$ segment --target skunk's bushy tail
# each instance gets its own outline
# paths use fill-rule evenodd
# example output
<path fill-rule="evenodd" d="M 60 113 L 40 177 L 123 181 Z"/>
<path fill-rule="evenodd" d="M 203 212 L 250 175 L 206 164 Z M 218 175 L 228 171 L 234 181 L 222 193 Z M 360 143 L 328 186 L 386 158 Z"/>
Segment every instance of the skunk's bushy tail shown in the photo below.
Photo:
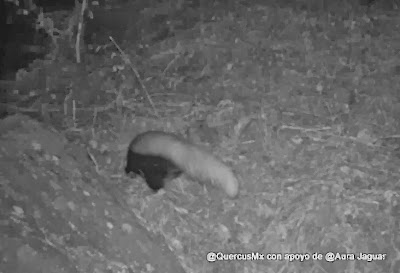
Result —
<path fill-rule="evenodd" d="M 224 190 L 225 193 L 232 198 L 237 196 L 239 191 L 239 182 L 230 168 L 225 164 L 210 153 L 195 145 L 190 143 L 185 140 L 180 138 L 173 134 L 160 131 L 148 131 L 137 136 L 130 144 L 129 148 L 131 153 L 137 154 L 142 156 L 159 157 L 171 162 L 170 166 L 175 166 L 193 179 L 204 182 L 208 181 Z M 127 164 L 126 172 L 130 171 Z M 161 173 L 168 173 L 164 170 L 161 170 Z M 131 161 L 130 166 L 134 165 Z M 146 177 L 145 172 L 143 177 Z M 152 177 L 152 174 L 147 175 Z"/>

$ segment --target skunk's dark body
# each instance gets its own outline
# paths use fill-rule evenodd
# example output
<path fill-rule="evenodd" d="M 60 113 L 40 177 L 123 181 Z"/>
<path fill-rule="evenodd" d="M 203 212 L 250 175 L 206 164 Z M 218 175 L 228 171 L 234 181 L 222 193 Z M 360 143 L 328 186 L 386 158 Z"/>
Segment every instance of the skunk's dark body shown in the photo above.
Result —
<path fill-rule="evenodd" d="M 163 188 L 165 183 L 185 173 L 194 179 L 204 182 L 209 181 L 213 184 L 220 187 L 231 197 L 235 197 L 238 193 L 239 184 L 233 172 L 221 161 L 216 158 L 211 154 L 196 146 L 180 138 L 173 134 L 159 131 L 148 131 L 137 136 L 133 139 L 128 148 L 125 171 L 127 174 L 132 172 L 141 176 L 145 179 L 149 187 L 155 191 Z"/>
<path fill-rule="evenodd" d="M 164 158 L 159 156 L 145 155 L 134 152 L 129 148 L 127 158 L 127 164 L 125 170 L 126 174 L 132 172 L 143 177 L 146 181 L 149 187 L 155 191 L 157 191 L 162 188 L 163 188 L 166 181 L 174 179 L 180 176 L 183 172 L 176 166 L 170 161 Z"/>

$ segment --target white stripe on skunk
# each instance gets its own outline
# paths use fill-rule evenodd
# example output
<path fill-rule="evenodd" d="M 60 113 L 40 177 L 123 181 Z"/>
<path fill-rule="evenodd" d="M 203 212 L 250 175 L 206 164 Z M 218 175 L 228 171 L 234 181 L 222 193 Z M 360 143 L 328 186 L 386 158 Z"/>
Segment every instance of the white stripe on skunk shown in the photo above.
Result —
<path fill-rule="evenodd" d="M 156 191 L 163 187 L 166 181 L 176 178 L 184 172 L 193 179 L 203 182 L 210 182 L 214 185 L 220 187 L 228 196 L 233 198 L 237 196 L 239 191 L 239 183 L 233 172 L 228 166 L 208 152 L 197 146 L 186 141 L 173 134 L 160 131 L 149 131 L 138 135 L 133 139 L 129 146 L 127 156 L 127 161 L 125 171 L 127 174 L 132 172 L 142 176 L 146 181 L 150 188 Z"/>

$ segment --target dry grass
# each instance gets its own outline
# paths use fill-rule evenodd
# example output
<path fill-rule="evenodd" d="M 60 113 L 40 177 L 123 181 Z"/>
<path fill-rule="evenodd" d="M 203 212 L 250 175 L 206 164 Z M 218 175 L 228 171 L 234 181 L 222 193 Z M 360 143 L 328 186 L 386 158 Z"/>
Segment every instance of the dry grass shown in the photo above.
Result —
<path fill-rule="evenodd" d="M 119 172 L 128 142 L 139 131 L 154 129 L 183 132 L 197 119 L 205 119 L 209 127 L 218 132 L 218 142 L 211 143 L 215 153 L 233 165 L 241 180 L 241 196 L 236 200 L 229 200 L 216 190 L 181 177 L 161 194 L 151 195 L 144 183 L 133 181 L 123 197 L 148 228 L 163 235 L 188 272 L 396 272 L 400 266 L 399 223 L 399 117 L 400 113 L 398 65 L 399 29 L 399 16 L 383 14 L 376 10 L 374 14 L 352 14 L 348 17 L 319 15 L 279 8 L 252 6 L 247 9 L 224 15 L 177 33 L 174 37 L 152 45 L 141 57 L 133 57 L 128 47 L 125 52 L 132 57 L 134 64 L 141 64 L 138 70 L 160 116 L 156 117 L 146 98 L 139 91 L 131 92 L 137 86 L 133 74 L 120 59 L 108 59 L 95 80 L 103 80 L 102 89 L 115 90 L 109 94 L 113 106 L 97 113 L 105 113 L 106 119 L 97 114 L 91 125 L 93 139 L 106 145 L 114 153 L 99 166 L 111 173 Z M 229 253 L 309 253 L 311 258 L 303 262 L 284 260 L 278 261 L 244 261 L 207 263 L 205 254 L 211 251 Z M 381 253 L 386 255 L 383 260 L 365 261 L 352 260 L 329 262 L 312 259 L 312 253 Z M 120 85 L 111 80 L 116 75 L 124 80 Z M 112 132 L 112 137 L 100 135 L 102 130 Z M 111 74 L 112 67 L 126 68 Z"/>

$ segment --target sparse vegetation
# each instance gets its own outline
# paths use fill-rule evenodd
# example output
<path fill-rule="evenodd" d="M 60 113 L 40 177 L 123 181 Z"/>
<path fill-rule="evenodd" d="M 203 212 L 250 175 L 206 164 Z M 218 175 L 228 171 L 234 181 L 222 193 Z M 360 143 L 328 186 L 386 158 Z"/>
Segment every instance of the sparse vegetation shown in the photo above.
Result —
<path fill-rule="evenodd" d="M 52 61 L 37 61 L 26 74 L 21 72 L 17 84 L 26 95 L 33 92 L 30 84 L 33 73 L 45 73 L 47 93 L 36 92 L 35 102 L 29 105 L 16 103 L 12 111 L 29 113 L 37 111 L 60 130 L 87 144 L 93 152 L 92 160 L 104 178 L 120 173 L 126 147 L 133 136 L 143 130 L 158 129 L 183 133 L 198 120 L 205 120 L 206 125 L 193 134 L 206 137 L 194 141 L 208 142 L 212 149 L 233 166 L 241 180 L 241 196 L 236 200 L 227 200 L 212 189 L 180 178 L 163 193 L 152 196 L 143 181 L 121 177 L 114 181 L 120 190 L 117 198 L 132 210 L 149 230 L 163 235 L 187 272 L 348 272 L 398 272 L 400 268 L 399 212 L 400 140 L 399 13 L 379 5 L 370 9 L 351 3 L 351 9 L 335 6 L 321 0 L 316 7 L 263 5 L 247 1 L 192 6 L 178 0 L 179 4 L 163 3 L 142 10 L 137 22 L 128 24 L 125 39 L 120 40 L 123 55 L 112 45 L 100 47 L 98 52 L 85 52 L 83 69 L 57 47 L 57 56 L 52 52 Z M 230 253 L 353 253 L 383 253 L 384 259 L 372 261 L 336 261 L 332 263 L 324 260 L 292 261 L 265 261 L 206 262 L 206 253 L 212 251 Z"/>

